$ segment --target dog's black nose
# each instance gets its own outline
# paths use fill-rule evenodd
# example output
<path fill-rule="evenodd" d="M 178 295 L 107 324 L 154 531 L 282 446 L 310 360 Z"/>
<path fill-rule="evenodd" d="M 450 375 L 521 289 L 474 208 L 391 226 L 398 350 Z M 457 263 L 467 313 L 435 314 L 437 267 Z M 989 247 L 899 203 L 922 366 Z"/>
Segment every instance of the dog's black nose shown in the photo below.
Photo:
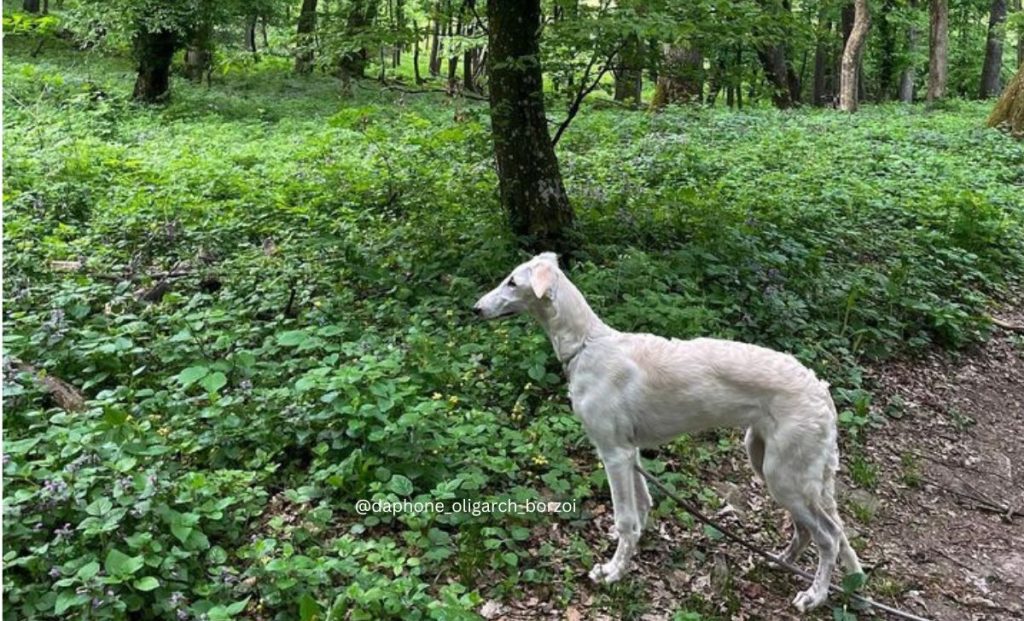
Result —
<path fill-rule="evenodd" d="M 477 317 L 482 317 L 483 313 L 483 309 L 481 307 L 475 306 L 474 305 L 473 310 L 473 311 Z"/>

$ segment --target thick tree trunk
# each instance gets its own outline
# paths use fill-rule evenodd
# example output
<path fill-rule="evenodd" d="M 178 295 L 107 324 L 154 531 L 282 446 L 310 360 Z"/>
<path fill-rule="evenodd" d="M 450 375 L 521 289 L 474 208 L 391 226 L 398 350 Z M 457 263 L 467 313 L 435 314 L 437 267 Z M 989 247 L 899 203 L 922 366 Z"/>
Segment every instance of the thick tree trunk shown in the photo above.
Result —
<path fill-rule="evenodd" d="M 945 97 L 948 77 L 948 0 L 930 0 L 930 10 L 929 69 L 927 97 L 927 101 L 932 102 Z"/>
<path fill-rule="evenodd" d="M 912 61 L 907 63 L 901 72 L 898 97 L 901 101 L 908 104 L 913 102 L 914 96 L 915 69 Z M 912 24 L 908 29 L 907 34 L 907 52 L 912 57 L 916 49 L 918 32 Z M 917 4 L 916 0 L 910 0 L 910 7 L 912 10 L 917 8 Z"/>
<path fill-rule="evenodd" d="M 298 49 L 296 53 L 294 69 L 296 73 L 305 74 L 310 73 L 313 67 L 317 9 L 318 0 L 303 0 L 302 6 L 297 25 L 297 37 Z"/>
<path fill-rule="evenodd" d="M 704 77 L 702 53 L 697 49 L 689 47 L 665 45 L 664 61 L 659 74 L 651 104 L 651 108 L 658 109 L 670 103 L 702 103 Z"/>
<path fill-rule="evenodd" d="M 512 230 L 529 249 L 571 253 L 573 248 L 570 236 L 574 215 L 566 194 L 549 132 L 544 103 L 543 83 L 538 35 L 541 13 L 539 0 L 487 0 L 489 55 L 488 53 L 491 122 L 502 206 L 509 215 Z"/>
<path fill-rule="evenodd" d="M 200 83 L 210 69 L 212 62 L 212 51 L 211 47 L 212 35 L 212 25 L 204 24 L 197 27 L 186 49 L 185 56 L 185 72 L 187 79 Z"/>
<path fill-rule="evenodd" d="M 166 99 L 169 87 L 169 71 L 173 56 L 177 48 L 177 38 L 175 33 L 163 30 L 155 32 L 142 30 L 133 37 L 133 53 L 138 64 L 136 81 L 133 94 L 135 100 L 152 103 Z"/>
<path fill-rule="evenodd" d="M 856 112 L 858 105 L 858 71 L 864 43 L 866 38 L 870 22 L 867 0 L 855 0 L 855 13 L 853 27 L 844 49 L 842 61 L 839 109 L 848 112 Z"/>
<path fill-rule="evenodd" d="M 772 101 L 777 108 L 784 109 L 792 107 L 797 103 L 799 99 L 794 99 L 792 85 L 789 77 L 790 71 L 787 65 L 784 48 L 779 44 L 761 46 L 757 50 L 758 58 L 772 87 Z"/>
<path fill-rule="evenodd" d="M 987 122 L 990 127 L 995 127 L 1005 123 L 1009 126 L 1013 134 L 1019 137 L 1024 137 L 1024 61 L 1019 66 L 1015 77 L 1010 81 L 989 117 Z"/>
<path fill-rule="evenodd" d="M 23 5 L 23 11 L 29 13 L 40 13 L 40 0 L 24 0 Z"/>
<path fill-rule="evenodd" d="M 348 35 L 358 35 L 370 25 L 375 17 L 376 5 L 376 0 L 352 0 L 347 17 L 345 30 Z M 346 52 L 339 61 L 339 72 L 342 79 L 346 81 L 355 78 L 364 78 L 366 65 L 369 57 L 367 49 L 363 48 Z"/>
<path fill-rule="evenodd" d="M 1006 0 L 992 0 L 988 28 L 985 59 L 982 74 L 979 94 L 981 98 L 997 97 L 1000 92 L 1000 74 L 1002 63 L 1004 31 L 1003 24 L 1006 19 L 1007 9 Z"/>
<path fill-rule="evenodd" d="M 638 35 L 632 33 L 624 42 L 618 56 L 617 66 L 614 71 L 614 100 L 622 102 L 632 102 L 631 105 L 635 106 L 639 104 L 642 94 L 642 44 Z"/>

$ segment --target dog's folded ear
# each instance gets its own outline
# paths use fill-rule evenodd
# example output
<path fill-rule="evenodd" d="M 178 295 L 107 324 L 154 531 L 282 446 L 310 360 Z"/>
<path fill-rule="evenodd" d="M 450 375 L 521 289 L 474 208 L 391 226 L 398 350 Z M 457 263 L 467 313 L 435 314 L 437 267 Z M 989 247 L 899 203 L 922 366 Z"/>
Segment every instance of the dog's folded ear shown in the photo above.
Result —
<path fill-rule="evenodd" d="M 557 266 L 558 264 L 558 255 L 553 252 L 545 252 L 537 255 L 536 258 L 541 260 L 548 261 L 552 263 Z"/>
<path fill-rule="evenodd" d="M 550 295 L 556 279 L 556 271 L 551 265 L 545 262 L 541 262 L 534 265 L 531 271 L 530 284 L 533 291 L 538 299 L 542 298 L 546 295 Z"/>

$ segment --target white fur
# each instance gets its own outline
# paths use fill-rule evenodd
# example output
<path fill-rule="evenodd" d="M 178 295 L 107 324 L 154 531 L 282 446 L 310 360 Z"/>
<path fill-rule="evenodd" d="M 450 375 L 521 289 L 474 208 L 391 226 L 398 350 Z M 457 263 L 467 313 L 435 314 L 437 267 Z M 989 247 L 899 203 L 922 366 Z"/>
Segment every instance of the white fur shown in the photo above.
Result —
<path fill-rule="evenodd" d="M 577 289 L 559 269 L 554 253 L 544 253 L 517 267 L 499 286 L 482 297 L 473 307 L 483 319 L 526 312 L 538 320 L 545 329 L 568 376 L 570 401 L 608 472 L 619 544 L 611 561 L 594 566 L 589 577 L 598 582 L 615 582 L 626 573 L 652 502 L 645 482 L 634 468 L 640 457 L 638 448 L 659 445 L 679 435 L 722 426 L 738 426 L 747 428 L 745 443 L 754 471 L 764 480 L 771 495 L 791 514 L 795 534 L 781 558 L 793 562 L 812 540 L 819 550 L 819 563 L 812 587 L 796 595 L 793 604 L 802 611 L 824 603 L 837 554 L 851 574 L 862 571 L 856 555 L 847 542 L 833 496 L 834 474 L 838 466 L 836 414 L 827 385 L 792 356 L 754 345 L 708 338 L 687 341 L 616 331 L 600 320 Z"/>

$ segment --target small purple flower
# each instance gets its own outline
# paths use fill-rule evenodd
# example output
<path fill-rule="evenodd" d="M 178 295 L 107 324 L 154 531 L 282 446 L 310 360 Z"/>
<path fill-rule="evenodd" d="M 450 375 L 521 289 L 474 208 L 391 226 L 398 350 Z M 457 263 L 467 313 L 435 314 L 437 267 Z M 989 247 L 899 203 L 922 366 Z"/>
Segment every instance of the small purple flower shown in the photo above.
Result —
<path fill-rule="evenodd" d="M 135 507 L 130 512 L 132 516 L 136 518 L 140 518 L 144 515 L 144 511 L 139 507 Z"/>
<path fill-rule="evenodd" d="M 242 390 L 247 392 L 252 390 L 253 386 L 252 381 L 248 378 L 240 381 L 239 386 Z"/>
<path fill-rule="evenodd" d="M 2 464 L 5 466 L 10 463 L 12 459 L 10 455 L 8 453 L 4 452 L 2 455 Z"/>
<path fill-rule="evenodd" d="M 96 609 L 103 605 L 103 603 L 104 603 L 102 599 L 98 597 L 93 597 L 92 600 L 92 606 L 95 610 Z"/>
<path fill-rule="evenodd" d="M 185 601 L 184 595 L 180 592 L 174 591 L 169 598 L 169 602 L 171 606 L 177 606 Z"/>
<path fill-rule="evenodd" d="M 106 592 L 105 593 L 107 597 L 112 598 L 116 595 L 113 589 L 108 588 Z"/>
<path fill-rule="evenodd" d="M 188 619 L 189 615 L 187 611 L 183 609 L 178 609 L 176 613 L 178 621 L 185 621 Z"/>
<path fill-rule="evenodd" d="M 62 572 L 60 568 L 54 565 L 49 571 L 49 576 L 52 578 L 57 578 L 62 576 Z"/>

